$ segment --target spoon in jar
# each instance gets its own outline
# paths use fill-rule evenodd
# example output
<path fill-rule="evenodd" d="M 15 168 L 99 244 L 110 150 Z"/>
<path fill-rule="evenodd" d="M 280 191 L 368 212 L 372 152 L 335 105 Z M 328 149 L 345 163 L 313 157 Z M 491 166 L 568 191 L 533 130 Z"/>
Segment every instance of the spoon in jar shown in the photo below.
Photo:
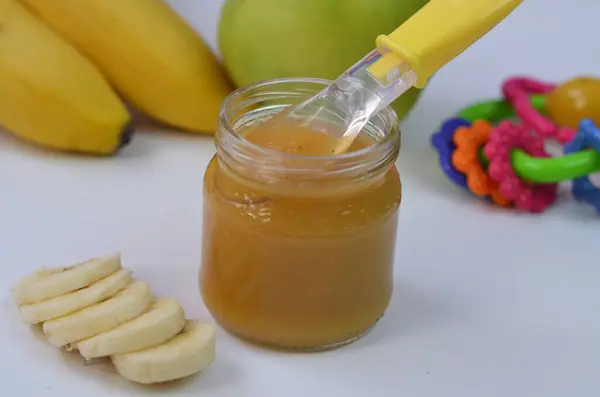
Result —
<path fill-rule="evenodd" d="M 376 43 L 378 48 L 371 52 L 341 75 L 330 85 L 313 97 L 291 108 L 279 117 L 273 123 L 292 123 L 300 127 L 325 132 L 336 137 L 331 153 L 338 154 L 346 152 L 372 116 L 390 104 L 412 87 L 423 88 L 432 74 L 459 55 L 508 16 L 524 0 L 431 0 L 390 35 L 378 36 Z"/>

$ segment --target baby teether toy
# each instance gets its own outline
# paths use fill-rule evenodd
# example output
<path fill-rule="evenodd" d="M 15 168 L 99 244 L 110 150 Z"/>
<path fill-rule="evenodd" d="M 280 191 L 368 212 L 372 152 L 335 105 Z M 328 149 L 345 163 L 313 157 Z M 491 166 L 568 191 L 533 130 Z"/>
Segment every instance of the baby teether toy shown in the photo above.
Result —
<path fill-rule="evenodd" d="M 600 79 L 587 77 L 573 79 L 557 85 L 526 77 L 516 77 L 506 80 L 502 86 L 503 99 L 480 102 L 463 109 L 454 117 L 445 121 L 438 132 L 433 135 L 432 144 L 438 150 L 440 167 L 451 181 L 477 196 L 486 198 L 494 204 L 540 214 L 556 201 L 558 183 L 573 180 L 573 197 L 578 201 L 591 204 L 600 215 L 600 190 L 593 185 L 588 176 L 600 170 Z M 552 157 L 544 150 L 545 140 L 555 140 L 564 145 L 564 156 Z"/>

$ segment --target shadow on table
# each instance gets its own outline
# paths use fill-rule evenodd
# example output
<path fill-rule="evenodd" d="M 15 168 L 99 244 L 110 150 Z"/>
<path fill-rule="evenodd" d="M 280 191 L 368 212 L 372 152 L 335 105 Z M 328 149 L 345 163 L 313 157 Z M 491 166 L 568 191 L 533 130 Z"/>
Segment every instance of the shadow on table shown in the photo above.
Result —
<path fill-rule="evenodd" d="M 445 327 L 453 323 L 460 322 L 464 315 L 464 304 L 456 298 L 440 292 L 433 294 L 402 282 L 397 281 L 390 305 L 384 316 L 369 334 L 362 341 L 358 341 L 357 346 L 362 344 L 369 345 L 390 344 L 403 339 L 410 338 L 423 333 L 430 333 L 436 329 Z"/>

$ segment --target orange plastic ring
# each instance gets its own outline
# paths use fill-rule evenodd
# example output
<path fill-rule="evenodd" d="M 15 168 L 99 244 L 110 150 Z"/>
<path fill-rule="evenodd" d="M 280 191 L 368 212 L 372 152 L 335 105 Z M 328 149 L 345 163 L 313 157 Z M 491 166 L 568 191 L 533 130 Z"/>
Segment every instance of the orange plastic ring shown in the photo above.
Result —
<path fill-rule="evenodd" d="M 499 191 L 499 184 L 491 178 L 489 176 L 480 161 L 479 154 L 481 149 L 487 142 L 491 131 L 493 127 L 491 123 L 483 120 L 475 120 L 472 125 L 458 128 L 454 135 L 454 142 L 456 146 L 452 156 L 452 162 L 455 168 L 466 175 L 467 181 L 467 186 L 472 193 L 478 196 L 490 196 L 495 204 L 502 206 L 510 206 L 512 201 L 504 197 Z"/>

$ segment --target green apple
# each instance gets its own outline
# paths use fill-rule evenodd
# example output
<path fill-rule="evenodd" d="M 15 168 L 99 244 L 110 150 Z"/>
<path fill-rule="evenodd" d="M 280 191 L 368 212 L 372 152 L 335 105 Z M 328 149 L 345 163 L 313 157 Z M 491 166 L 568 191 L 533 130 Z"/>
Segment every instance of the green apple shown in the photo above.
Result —
<path fill-rule="evenodd" d="M 315 77 L 333 80 L 373 49 L 377 35 L 390 33 L 422 7 L 429 0 L 226 0 L 222 11 L 218 34 L 218 44 L 224 64 L 234 83 L 239 87 L 262 80 L 285 77 Z M 406 115 L 418 99 L 420 91 L 413 88 L 392 104 L 400 119 Z"/>

